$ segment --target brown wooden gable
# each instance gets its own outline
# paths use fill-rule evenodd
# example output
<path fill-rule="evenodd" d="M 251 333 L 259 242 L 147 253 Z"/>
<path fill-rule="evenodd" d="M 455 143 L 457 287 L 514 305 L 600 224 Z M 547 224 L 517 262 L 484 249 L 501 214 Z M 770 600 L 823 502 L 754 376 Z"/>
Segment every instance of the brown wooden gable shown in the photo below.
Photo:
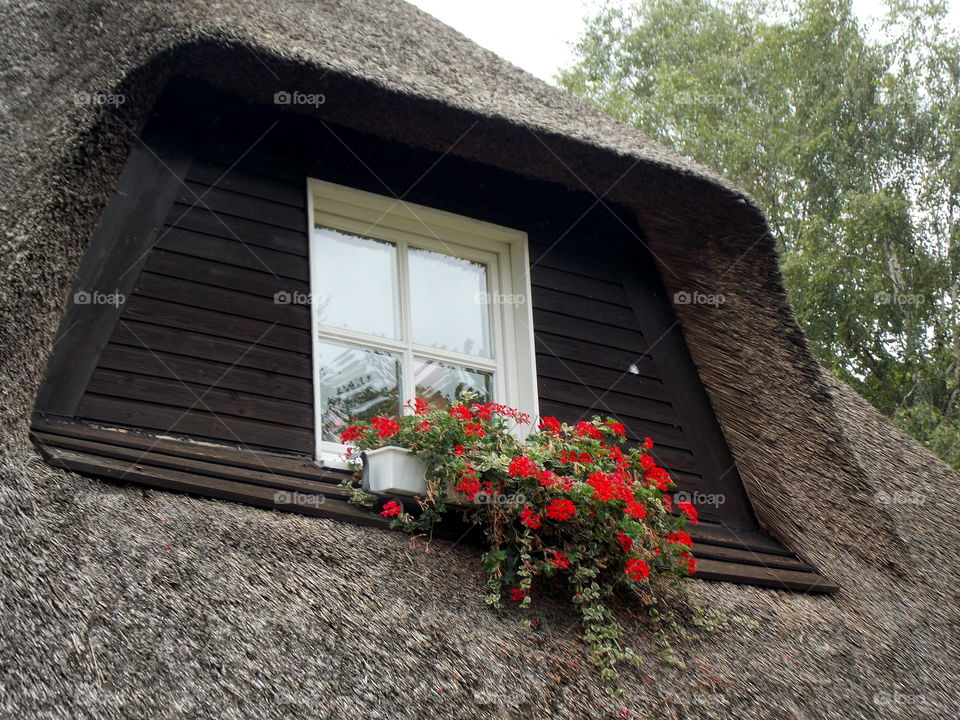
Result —
<path fill-rule="evenodd" d="M 338 483 L 344 474 L 314 464 L 309 307 L 274 302 L 275 293 L 309 293 L 305 178 L 312 176 L 384 194 L 388 188 L 409 200 L 525 230 L 529 235 L 540 413 L 572 422 L 597 414 L 618 416 L 636 441 L 650 435 L 657 444 L 654 452 L 685 493 L 724 497 L 723 504 L 700 504 L 701 523 L 694 533 L 701 576 L 806 590 L 831 590 L 831 586 L 808 565 L 762 534 L 650 256 L 629 216 L 585 193 L 574 193 L 449 157 L 442 158 L 267 108 L 248 106 L 189 81 L 170 88 L 129 159 L 78 272 L 74 291 L 120 292 L 126 300 L 119 307 L 73 303 L 64 317 L 33 419 L 34 439 L 52 463 L 75 470 L 265 506 L 382 525 L 380 517 L 347 505 Z M 289 503 L 289 491 L 323 498 L 322 502 Z"/>

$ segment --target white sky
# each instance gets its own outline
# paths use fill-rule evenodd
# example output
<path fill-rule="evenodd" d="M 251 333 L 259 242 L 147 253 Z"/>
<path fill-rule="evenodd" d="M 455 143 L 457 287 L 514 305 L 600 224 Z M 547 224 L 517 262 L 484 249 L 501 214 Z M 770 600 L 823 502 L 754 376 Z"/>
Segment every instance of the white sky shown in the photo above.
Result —
<path fill-rule="evenodd" d="M 571 65 L 573 56 L 571 46 L 576 40 L 585 24 L 585 18 L 593 14 L 605 3 L 599 0 L 409 0 L 414 4 L 483 46 L 542 79 L 552 83 L 552 77 L 560 68 Z M 861 21 L 868 22 L 884 13 L 882 0 L 854 0 L 854 7 Z M 945 0 L 950 8 L 949 17 L 955 27 L 960 26 L 960 0 Z M 628 5 L 630 0 L 610 0 L 615 4 Z"/>

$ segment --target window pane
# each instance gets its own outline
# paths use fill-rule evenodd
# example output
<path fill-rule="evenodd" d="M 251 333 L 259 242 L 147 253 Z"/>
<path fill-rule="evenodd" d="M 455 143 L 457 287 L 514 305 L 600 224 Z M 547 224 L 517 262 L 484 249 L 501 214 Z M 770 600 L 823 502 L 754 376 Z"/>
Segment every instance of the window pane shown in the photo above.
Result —
<path fill-rule="evenodd" d="M 396 246 L 391 243 L 323 227 L 315 227 L 314 232 L 314 250 L 318 258 L 315 302 L 318 322 L 323 325 L 392 338 L 399 338 L 399 306 L 396 282 Z"/>
<path fill-rule="evenodd" d="M 414 371 L 416 390 L 416 397 L 442 408 L 446 408 L 460 398 L 464 392 L 471 391 L 477 395 L 474 402 L 485 402 L 492 399 L 492 377 L 490 373 L 473 370 L 450 364 L 414 357 Z"/>
<path fill-rule="evenodd" d="M 368 419 L 380 414 L 398 414 L 400 407 L 400 388 L 401 367 L 399 358 L 389 353 L 321 340 L 317 340 L 313 347 L 320 370 L 321 400 L 323 409 L 322 422 L 323 440 L 339 441 L 339 431 L 354 418 Z"/>
<path fill-rule="evenodd" d="M 418 248 L 410 248 L 408 253 L 411 303 L 411 315 L 413 343 L 484 357 L 491 357 L 489 306 L 485 303 L 488 288 L 486 266 L 476 262 Z"/>

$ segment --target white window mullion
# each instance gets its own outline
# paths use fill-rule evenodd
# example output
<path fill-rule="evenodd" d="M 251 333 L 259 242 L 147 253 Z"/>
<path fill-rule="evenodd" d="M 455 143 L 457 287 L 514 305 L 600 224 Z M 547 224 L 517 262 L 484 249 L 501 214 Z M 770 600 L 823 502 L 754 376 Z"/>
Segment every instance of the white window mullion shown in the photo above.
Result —
<path fill-rule="evenodd" d="M 399 304 L 401 316 L 402 339 L 405 345 L 402 368 L 402 386 L 400 390 L 401 406 L 415 395 L 415 385 L 413 365 L 413 354 L 410 348 L 412 341 L 412 325 L 407 250 L 408 246 L 406 242 L 401 241 L 397 243 L 398 260 L 397 265 L 399 276 L 398 286 L 400 294 Z"/>

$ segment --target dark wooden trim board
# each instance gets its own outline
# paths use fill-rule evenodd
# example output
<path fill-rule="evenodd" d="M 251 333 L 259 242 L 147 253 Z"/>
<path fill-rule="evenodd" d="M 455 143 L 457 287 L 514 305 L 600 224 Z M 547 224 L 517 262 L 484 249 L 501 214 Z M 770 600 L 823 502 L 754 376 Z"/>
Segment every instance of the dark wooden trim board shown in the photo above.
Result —
<path fill-rule="evenodd" d="M 82 259 L 68 299 L 68 309 L 62 318 L 48 363 L 45 381 L 39 390 L 35 411 L 45 414 L 73 416 L 102 352 L 141 273 L 142 268 L 162 228 L 167 209 L 180 189 L 190 164 L 190 159 L 176 152 L 155 151 L 139 141 L 132 150 Z M 115 294 L 119 302 L 76 302 L 78 297 L 100 300 Z"/>
<path fill-rule="evenodd" d="M 35 417 L 31 439 L 50 465 L 121 482 L 135 482 L 166 489 L 286 511 L 385 528 L 390 524 L 376 513 L 348 504 L 349 492 L 338 485 L 349 473 L 322 468 L 306 458 L 265 452 L 257 453 L 230 446 L 193 442 L 187 438 L 163 437 L 129 428 L 98 426 L 90 423 Z M 698 561 L 698 579 L 730 581 L 804 592 L 833 592 L 838 589 L 813 568 L 757 532 L 738 536 L 720 526 L 704 524 L 693 528 L 694 554 Z M 445 535 L 460 535 L 460 528 Z"/>

